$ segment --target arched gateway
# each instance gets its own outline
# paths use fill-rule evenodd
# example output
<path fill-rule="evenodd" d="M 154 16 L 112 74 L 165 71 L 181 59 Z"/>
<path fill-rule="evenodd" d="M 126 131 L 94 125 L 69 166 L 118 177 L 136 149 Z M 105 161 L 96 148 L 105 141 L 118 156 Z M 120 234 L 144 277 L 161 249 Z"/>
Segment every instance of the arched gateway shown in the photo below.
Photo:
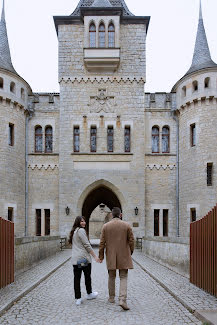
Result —
<path fill-rule="evenodd" d="M 117 194 L 117 190 L 115 188 L 111 183 L 103 181 L 99 181 L 89 186 L 83 194 L 79 201 L 80 201 L 81 207 L 81 212 L 84 217 L 85 217 L 87 224 L 87 228 L 89 231 L 89 221 L 91 214 L 95 208 L 101 204 L 102 203 L 106 205 L 110 210 L 115 206 L 120 208 L 122 211 L 122 206 L 121 202 L 120 195 Z"/>

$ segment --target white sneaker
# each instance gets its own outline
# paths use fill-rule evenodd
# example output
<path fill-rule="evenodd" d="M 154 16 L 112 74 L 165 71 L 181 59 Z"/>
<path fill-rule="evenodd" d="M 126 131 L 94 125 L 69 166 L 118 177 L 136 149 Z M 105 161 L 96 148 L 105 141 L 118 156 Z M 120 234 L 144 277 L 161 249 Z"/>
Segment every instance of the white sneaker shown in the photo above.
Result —
<path fill-rule="evenodd" d="M 96 299 L 98 295 L 98 292 L 93 292 L 89 294 L 87 294 L 87 300 L 89 300 Z"/>
<path fill-rule="evenodd" d="M 77 306 L 81 305 L 82 301 L 81 297 L 80 299 L 76 299 L 76 304 Z"/>

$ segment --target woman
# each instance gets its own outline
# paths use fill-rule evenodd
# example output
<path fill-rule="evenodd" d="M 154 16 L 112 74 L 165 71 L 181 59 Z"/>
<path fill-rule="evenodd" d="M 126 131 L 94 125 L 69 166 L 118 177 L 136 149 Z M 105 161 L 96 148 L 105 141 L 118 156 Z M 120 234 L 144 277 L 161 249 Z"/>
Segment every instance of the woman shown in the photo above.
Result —
<path fill-rule="evenodd" d="M 85 228 L 86 224 L 85 220 L 82 216 L 78 216 L 75 220 L 73 227 L 71 231 L 69 239 L 69 243 L 72 244 L 72 261 L 74 273 L 74 289 L 75 293 L 76 305 L 80 305 L 82 302 L 80 285 L 82 270 L 84 273 L 86 290 L 87 292 L 87 299 L 89 300 L 94 299 L 98 296 L 98 292 L 92 292 L 91 277 L 91 254 L 97 263 L 101 262 L 95 254 L 88 239 Z"/>

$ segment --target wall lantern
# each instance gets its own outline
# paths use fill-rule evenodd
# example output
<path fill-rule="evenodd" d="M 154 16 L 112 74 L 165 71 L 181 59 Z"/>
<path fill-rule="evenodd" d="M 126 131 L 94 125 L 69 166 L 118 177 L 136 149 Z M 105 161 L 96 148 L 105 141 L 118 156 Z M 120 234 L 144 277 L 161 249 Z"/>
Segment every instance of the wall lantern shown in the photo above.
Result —
<path fill-rule="evenodd" d="M 134 210 L 135 212 L 136 217 L 138 214 L 138 212 L 139 210 L 137 206 Z"/>
<path fill-rule="evenodd" d="M 69 216 L 70 210 L 70 208 L 67 206 L 65 210 L 67 216 L 68 214 Z"/>

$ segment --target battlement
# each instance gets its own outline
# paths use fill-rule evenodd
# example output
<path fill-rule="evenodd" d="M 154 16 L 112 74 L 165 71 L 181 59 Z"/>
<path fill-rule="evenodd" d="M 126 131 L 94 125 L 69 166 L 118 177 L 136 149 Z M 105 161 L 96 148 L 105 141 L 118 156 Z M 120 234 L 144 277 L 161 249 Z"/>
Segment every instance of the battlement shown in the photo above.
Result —
<path fill-rule="evenodd" d="M 157 92 L 155 93 L 145 93 L 145 108 L 148 109 L 168 109 L 175 110 L 176 108 L 176 93 Z"/>

